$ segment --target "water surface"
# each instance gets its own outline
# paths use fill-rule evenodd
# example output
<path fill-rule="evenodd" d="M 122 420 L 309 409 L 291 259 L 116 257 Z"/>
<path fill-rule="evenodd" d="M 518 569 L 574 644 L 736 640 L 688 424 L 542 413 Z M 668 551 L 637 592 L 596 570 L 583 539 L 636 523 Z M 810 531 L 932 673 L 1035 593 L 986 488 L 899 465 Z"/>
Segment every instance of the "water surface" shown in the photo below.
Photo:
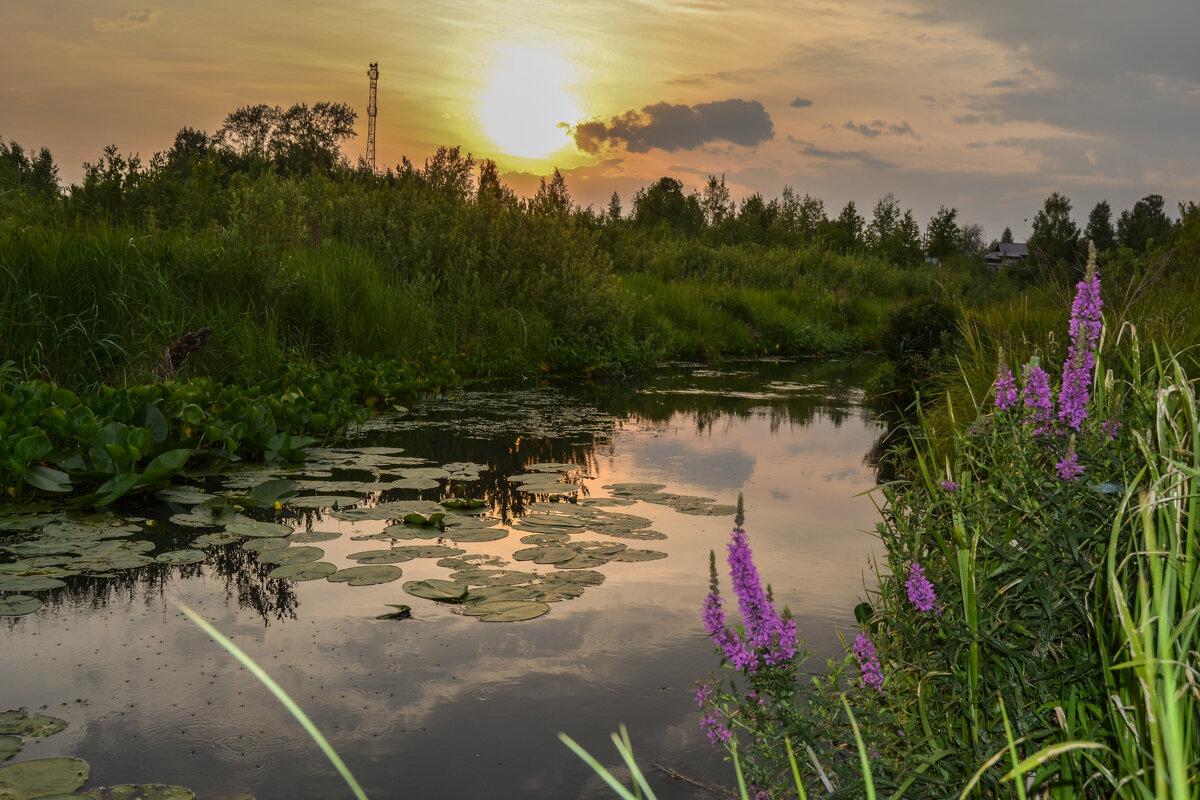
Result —
<path fill-rule="evenodd" d="M 312 715 L 372 798 L 445 796 L 490 798 L 611 797 L 611 793 L 555 737 L 563 730 L 612 766 L 617 760 L 607 735 L 624 722 L 660 798 L 713 796 L 667 773 L 728 785 L 732 774 L 698 729 L 694 684 L 718 664 L 699 620 L 710 549 L 722 556 L 733 519 L 726 508 L 744 494 L 748 535 L 761 573 L 796 616 L 817 668 L 840 647 L 835 631 L 853 629 L 852 607 L 867 593 L 875 522 L 872 469 L 863 459 L 883 430 L 861 405 L 861 386 L 873 365 L 863 361 L 788 364 L 767 361 L 665 368 L 638 382 L 492 389 L 431 398 L 403 417 L 380 417 L 354 446 L 394 447 L 430 466 L 469 462 L 486 466 L 473 481 L 440 481 L 436 489 L 359 492 L 367 504 L 389 500 L 437 500 L 450 493 L 487 496 L 490 512 L 510 527 L 528 513 L 564 507 L 520 492 L 508 480 L 534 463 L 578 464 L 568 475 L 585 503 L 612 497 L 611 484 L 656 483 L 675 495 L 707 498 L 720 514 L 685 514 L 659 502 L 600 508 L 647 518 L 664 539 L 617 542 L 667 553 L 661 560 L 597 566 L 606 579 L 533 621 L 487 624 L 403 592 L 403 581 L 448 576 L 433 558 L 407 561 L 402 581 L 370 586 L 276 580 L 241 543 L 207 548 L 204 563 L 184 566 L 150 565 L 105 579 L 69 578 L 65 588 L 34 593 L 48 604 L 30 616 L 0 619 L 0 708 L 41 707 L 71 723 L 65 732 L 26 746 L 18 759 L 65 754 L 89 761 L 92 785 L 159 782 L 189 786 L 199 797 L 320 798 L 350 796 L 326 759 L 260 684 L 178 612 L 173 597 L 190 604 L 255 658 Z M 354 521 L 285 506 L 276 520 L 341 536 L 318 544 L 341 567 L 349 554 L 389 543 L 350 539 L 384 529 L 388 520 Z M 161 505 L 121 512 L 160 518 L 140 536 L 161 551 L 186 546 L 202 529 L 177 527 Z M 307 478 L 351 483 L 385 483 L 396 475 L 375 465 L 366 470 L 338 469 Z M 462 548 L 510 561 L 524 531 Z M 411 604 L 413 620 L 378 621 L 389 603 Z"/>

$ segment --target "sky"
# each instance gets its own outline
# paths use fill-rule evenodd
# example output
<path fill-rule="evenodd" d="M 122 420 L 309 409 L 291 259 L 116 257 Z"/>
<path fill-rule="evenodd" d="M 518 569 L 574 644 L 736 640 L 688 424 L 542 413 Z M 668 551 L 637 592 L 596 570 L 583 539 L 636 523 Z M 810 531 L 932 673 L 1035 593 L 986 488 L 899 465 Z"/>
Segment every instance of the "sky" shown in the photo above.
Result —
<path fill-rule="evenodd" d="M 889 192 L 924 225 L 940 206 L 958 208 L 960 223 L 981 223 L 990 239 L 1008 226 L 1021 241 L 1046 197 L 1055 190 L 1069 197 L 1081 228 L 1094 204 L 1107 199 L 1116 215 L 1149 193 L 1161 194 L 1172 217 L 1179 202 L 1200 198 L 1200 0 L 789 0 L 355 0 L 58 0 L 40 3 L 11 0 L 0 36 L 0 136 L 29 148 L 49 147 L 65 183 L 79 181 L 84 161 L 95 161 L 109 143 L 145 159 L 169 148 L 179 128 L 218 129 L 227 113 L 245 105 L 344 102 L 357 110 L 359 135 L 344 148 L 352 162 L 366 153 L 367 63 L 378 62 L 377 166 L 395 166 L 405 156 L 419 166 L 442 144 L 497 161 L 503 180 L 521 195 L 533 194 L 540 178 L 559 168 L 576 203 L 603 208 L 615 190 L 628 214 L 635 191 L 667 175 L 697 190 L 710 175 L 723 176 L 734 197 L 778 197 L 785 186 L 821 198 L 832 217 L 850 200 L 868 220 L 875 203 Z"/>

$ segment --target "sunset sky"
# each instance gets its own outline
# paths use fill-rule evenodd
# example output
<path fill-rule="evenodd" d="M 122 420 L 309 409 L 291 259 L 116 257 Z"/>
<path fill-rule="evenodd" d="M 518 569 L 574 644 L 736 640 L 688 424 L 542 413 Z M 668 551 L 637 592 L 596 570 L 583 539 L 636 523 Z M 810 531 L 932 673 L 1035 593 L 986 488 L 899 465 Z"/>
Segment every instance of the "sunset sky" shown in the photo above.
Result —
<path fill-rule="evenodd" d="M 479 158 L 495 158 L 509 186 L 526 195 L 557 165 L 577 203 L 602 207 L 617 190 L 627 211 L 635 190 L 667 174 L 696 189 L 709 174 L 724 175 L 736 198 L 755 192 L 777 197 L 784 186 L 822 198 L 831 217 L 850 199 L 865 217 L 888 191 L 924 225 L 941 204 L 959 208 L 961 221 L 982 223 L 991 239 L 1009 224 L 1020 241 L 1048 193 L 1067 193 L 1081 228 L 1094 203 L 1107 198 L 1116 214 L 1150 192 L 1162 194 L 1173 218 L 1179 201 L 1200 199 L 1200 2 L 1196 0 L 894 0 L 823 1 L 626 0 L 552 1 L 272 0 L 60 0 L 40 2 L 7 2 L 0 40 L 0 136 L 28 147 L 49 147 L 68 183 L 110 143 L 146 158 L 168 147 L 184 125 L 215 132 L 226 114 L 243 105 L 347 102 L 359 112 L 359 136 L 346 147 L 352 161 L 366 151 L 367 62 L 380 63 L 377 165 L 396 165 L 404 155 L 419 165 L 440 145 L 459 145 Z"/>

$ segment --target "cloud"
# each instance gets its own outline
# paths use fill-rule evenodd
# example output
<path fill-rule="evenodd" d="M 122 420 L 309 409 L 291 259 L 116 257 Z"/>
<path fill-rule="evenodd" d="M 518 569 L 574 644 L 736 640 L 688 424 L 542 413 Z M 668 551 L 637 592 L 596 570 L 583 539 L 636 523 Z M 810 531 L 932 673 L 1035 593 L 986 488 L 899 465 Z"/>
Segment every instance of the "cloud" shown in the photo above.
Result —
<path fill-rule="evenodd" d="M 582 151 L 595 154 L 606 148 L 621 145 L 630 153 L 645 153 L 655 148 L 670 152 L 681 150 L 693 150 L 713 141 L 726 140 L 734 144 L 749 147 L 772 139 L 774 135 L 772 120 L 760 102 L 736 99 L 694 105 L 674 105 L 662 102 L 644 107 L 641 111 L 630 110 L 606 123 L 598 120 L 582 123 L 572 129 L 576 146 Z"/>
<path fill-rule="evenodd" d="M 810 107 L 814 104 L 811 99 L 796 97 L 788 105 L 795 108 L 801 108 Z"/>
<path fill-rule="evenodd" d="M 801 153 L 803 155 L 828 161 L 854 161 L 869 169 L 880 170 L 892 169 L 897 165 L 874 157 L 866 150 L 847 151 L 843 150 L 836 151 L 817 148 L 813 143 L 791 139 L 802 146 Z"/>
<path fill-rule="evenodd" d="M 902 136 L 906 135 L 918 140 L 921 139 L 913 130 L 907 121 L 898 124 L 885 122 L 880 119 L 868 124 L 857 124 L 852 121 L 847 121 L 842 127 L 847 130 L 854 131 L 868 138 L 875 138 L 885 133 Z"/>
<path fill-rule="evenodd" d="M 993 113 L 970 113 L 966 114 L 953 116 L 953 122 L 960 124 L 977 124 L 981 122 L 985 122 L 992 125 L 999 126 L 1004 125 L 1003 120 L 999 114 Z"/>
<path fill-rule="evenodd" d="M 153 26 L 157 23 L 162 13 L 159 9 L 145 9 L 139 12 L 131 13 L 122 18 L 112 19 L 92 18 L 93 29 L 97 32 L 103 34 L 128 32 Z"/>

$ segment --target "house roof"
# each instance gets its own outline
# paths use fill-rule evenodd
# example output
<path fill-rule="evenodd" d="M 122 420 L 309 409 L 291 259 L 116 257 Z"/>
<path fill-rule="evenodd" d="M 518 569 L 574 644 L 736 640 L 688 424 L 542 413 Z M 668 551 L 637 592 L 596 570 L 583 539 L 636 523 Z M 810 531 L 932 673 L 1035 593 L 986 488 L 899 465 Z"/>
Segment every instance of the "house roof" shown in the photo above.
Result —
<path fill-rule="evenodd" d="M 998 243 L 996 249 L 986 254 L 984 259 L 989 260 L 1001 261 L 1012 259 L 1023 259 L 1028 257 L 1029 253 L 1027 244 L 1023 243 Z"/>

